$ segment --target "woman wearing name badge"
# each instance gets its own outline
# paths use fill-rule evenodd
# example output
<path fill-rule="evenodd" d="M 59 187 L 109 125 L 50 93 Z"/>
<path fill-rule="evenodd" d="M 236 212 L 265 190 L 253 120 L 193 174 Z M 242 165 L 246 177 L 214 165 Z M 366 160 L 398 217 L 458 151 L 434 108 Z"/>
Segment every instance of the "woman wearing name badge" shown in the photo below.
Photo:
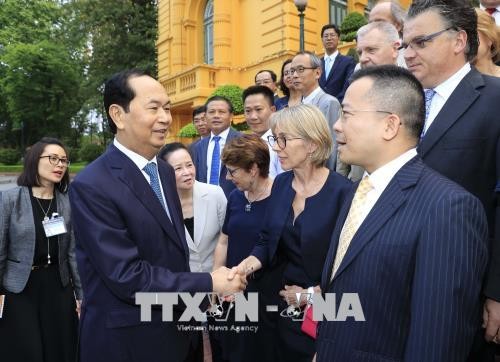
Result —
<path fill-rule="evenodd" d="M 277 335 L 277 342 L 278 361 L 311 361 L 315 352 L 315 340 L 302 331 L 302 317 L 307 301 L 307 293 L 319 293 L 323 267 L 340 208 L 351 187 L 351 181 L 324 166 L 334 148 L 326 120 L 318 108 L 309 104 L 286 108 L 272 115 L 270 124 L 274 135 L 269 137 L 269 141 L 278 155 L 282 168 L 287 171 L 277 176 L 274 182 L 266 215 L 266 222 L 260 233 L 260 238 L 248 257 L 239 264 L 238 271 L 247 273 L 247 279 L 258 269 L 264 268 L 263 274 L 276 258 L 284 259 L 285 265 L 281 280 L 279 311 L 281 316 L 278 320 Z M 296 292 L 302 297 L 297 301 Z"/>
<path fill-rule="evenodd" d="M 231 267 L 236 266 L 247 257 L 259 238 L 259 233 L 264 223 L 266 211 L 269 205 L 269 195 L 274 181 L 269 176 L 269 149 L 266 143 L 256 135 L 245 134 L 226 143 L 221 159 L 228 171 L 226 177 L 234 183 L 236 187 L 229 196 L 225 222 L 223 228 L 223 232 L 216 247 L 215 256 L 214 270 L 221 266 Z M 275 272 L 249 279 L 246 292 L 258 292 L 259 307 L 258 322 L 234 322 L 234 307 L 229 316 L 227 332 L 222 333 L 224 357 L 230 361 L 275 361 L 275 333 L 277 313 L 265 313 L 265 305 L 274 305 L 278 303 L 279 281 L 279 273 Z M 233 326 L 241 328 L 239 333 L 235 332 Z M 224 303 L 226 309 L 230 308 L 233 304 Z"/>
<path fill-rule="evenodd" d="M 30 148 L 24 159 L 24 169 L 17 181 L 18 187 L 1 193 L 0 224 L 0 295 L 4 295 L 3 313 L 0 319 L 0 359 L 4 362 L 16 361 L 45 362 L 67 362 L 76 360 L 77 337 L 79 308 L 82 297 L 82 291 L 75 258 L 75 245 L 72 231 L 70 206 L 67 191 L 69 185 L 68 160 L 67 152 L 59 139 L 43 138 Z"/>

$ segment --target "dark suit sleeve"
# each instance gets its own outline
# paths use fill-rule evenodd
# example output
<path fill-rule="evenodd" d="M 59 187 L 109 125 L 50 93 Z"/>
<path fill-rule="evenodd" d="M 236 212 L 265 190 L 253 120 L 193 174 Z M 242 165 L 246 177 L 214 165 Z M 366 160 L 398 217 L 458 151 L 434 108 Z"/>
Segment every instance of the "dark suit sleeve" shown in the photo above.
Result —
<path fill-rule="evenodd" d="M 500 302 L 500 138 L 497 142 L 496 161 L 496 171 L 497 183 L 495 188 L 494 199 L 495 206 L 494 211 L 495 212 L 494 219 L 494 231 L 491 249 L 491 256 L 487 280 L 486 283 L 484 293 L 486 297 Z"/>
<path fill-rule="evenodd" d="M 83 249 L 83 255 L 95 269 L 101 279 L 116 297 L 134 304 L 135 292 L 212 292 L 212 282 L 210 274 L 206 273 L 174 272 L 170 271 L 167 266 L 152 265 L 141 257 L 136 243 L 130 236 L 127 230 L 127 223 L 123 213 L 129 211 L 119 209 L 100 186 L 74 181 L 70 189 L 70 199 L 72 208 L 74 231 L 77 238 L 77 253 L 79 248 Z M 158 242 L 166 242 L 160 233 Z M 141 214 L 135 217 L 141 218 Z"/>
<path fill-rule="evenodd" d="M 351 57 L 345 57 L 349 60 L 347 63 L 345 73 L 346 71 L 345 76 L 343 87 L 340 93 L 336 96 L 340 103 L 343 100 L 345 93 L 347 89 L 350 84 L 350 79 L 353 72 L 355 68 L 356 64 L 355 60 Z"/>
<path fill-rule="evenodd" d="M 466 193 L 458 192 L 436 201 L 437 205 L 430 214 L 425 217 L 415 256 L 414 278 L 409 297 L 411 298 L 411 315 L 410 328 L 406 346 L 404 361 L 464 361 L 468 353 L 479 322 L 480 312 L 480 290 L 487 260 L 487 223 L 485 214 L 480 201 Z"/>

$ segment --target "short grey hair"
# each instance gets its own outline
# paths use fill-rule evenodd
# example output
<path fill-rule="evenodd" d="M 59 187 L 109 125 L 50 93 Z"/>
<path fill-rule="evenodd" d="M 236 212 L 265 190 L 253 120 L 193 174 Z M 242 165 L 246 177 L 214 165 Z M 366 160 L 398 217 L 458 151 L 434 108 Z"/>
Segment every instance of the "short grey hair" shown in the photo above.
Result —
<path fill-rule="evenodd" d="M 315 53 L 308 51 L 301 51 L 303 52 L 299 52 L 294 56 L 302 55 L 306 55 L 309 57 L 310 61 L 311 67 L 317 68 L 321 68 L 321 60 Z"/>
<path fill-rule="evenodd" d="M 379 21 L 375 22 L 369 23 L 365 25 L 358 29 L 357 34 L 357 38 L 358 40 L 370 32 L 374 30 L 379 30 L 384 36 L 384 40 L 388 43 L 393 44 L 395 42 L 399 42 L 400 38 L 399 39 L 399 34 L 395 26 L 390 23 L 383 21 Z"/>

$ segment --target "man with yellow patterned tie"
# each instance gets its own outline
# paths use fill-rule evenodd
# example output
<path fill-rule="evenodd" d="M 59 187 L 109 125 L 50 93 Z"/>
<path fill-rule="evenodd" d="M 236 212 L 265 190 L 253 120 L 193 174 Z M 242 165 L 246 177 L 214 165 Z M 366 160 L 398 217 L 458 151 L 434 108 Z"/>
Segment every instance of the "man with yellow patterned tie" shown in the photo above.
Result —
<path fill-rule="evenodd" d="M 317 341 L 317 361 L 465 361 L 471 347 L 481 309 L 480 289 L 487 262 L 487 223 L 482 204 L 464 189 L 425 166 L 416 151 L 425 116 L 423 89 L 415 77 L 405 69 L 392 65 L 385 65 L 360 70 L 356 73 L 343 101 L 343 116 L 335 123 L 340 158 L 344 162 L 361 166 L 366 170 L 360 183 L 355 185 L 339 216 L 323 271 L 321 287 L 323 293 L 335 293 L 335 300 L 340 301 L 345 293 L 356 293 L 362 309 L 365 321 L 355 321 L 353 317 L 341 318 L 339 313 L 336 321 L 322 321 L 319 325 Z"/>

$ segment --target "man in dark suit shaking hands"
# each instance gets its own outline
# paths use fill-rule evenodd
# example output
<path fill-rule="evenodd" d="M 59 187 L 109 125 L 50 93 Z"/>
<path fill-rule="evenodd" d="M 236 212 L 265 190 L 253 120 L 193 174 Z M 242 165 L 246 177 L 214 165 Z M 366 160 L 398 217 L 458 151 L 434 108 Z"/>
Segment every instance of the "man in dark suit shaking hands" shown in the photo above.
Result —
<path fill-rule="evenodd" d="M 447 361 L 465 361 L 472 344 L 481 310 L 481 282 L 486 268 L 487 256 L 487 224 L 484 210 L 479 200 L 462 188 L 424 165 L 416 150 L 424 119 L 424 101 L 422 88 L 417 79 L 404 69 L 393 65 L 385 65 L 360 70 L 356 73 L 343 101 L 343 115 L 335 125 L 339 147 L 339 156 L 344 162 L 361 166 L 366 170 L 361 182 L 355 185 L 339 215 L 323 271 L 321 289 L 327 293 L 334 293 L 339 301 L 344 293 L 357 293 L 366 321 L 356 321 L 352 319 L 320 322 L 317 350 L 318 361 Z"/>
<path fill-rule="evenodd" d="M 226 294 L 243 289 L 245 281 L 239 278 L 234 284 L 226 281 L 227 269 L 220 269 L 212 273 L 189 273 L 189 253 L 185 237 L 181 207 L 176 190 L 174 170 L 155 156 L 163 145 L 171 122 L 170 101 L 165 90 L 159 82 L 136 69 L 116 74 L 105 83 L 104 102 L 109 124 L 116 137 L 105 153 L 79 173 L 71 186 L 70 195 L 76 240 L 76 255 L 84 293 L 81 317 L 79 357 L 81 362 L 112 361 L 199 361 L 200 333 L 182 331 L 176 322 L 162 322 L 162 308 L 153 308 L 150 322 L 140 322 L 140 306 L 136 305 L 135 294 L 139 292 L 211 292 Z M 173 317 L 176 321 L 184 310 L 174 307 Z"/>

